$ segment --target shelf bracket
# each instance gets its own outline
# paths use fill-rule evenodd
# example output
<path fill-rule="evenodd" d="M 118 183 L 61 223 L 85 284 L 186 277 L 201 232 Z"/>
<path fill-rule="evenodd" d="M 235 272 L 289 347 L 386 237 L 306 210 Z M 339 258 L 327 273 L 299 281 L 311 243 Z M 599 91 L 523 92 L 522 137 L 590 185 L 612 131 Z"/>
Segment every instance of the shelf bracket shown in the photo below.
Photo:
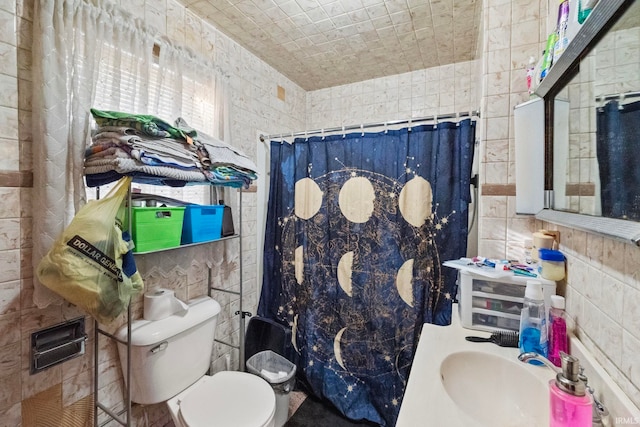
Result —
<path fill-rule="evenodd" d="M 242 312 L 238 310 L 238 311 L 235 312 L 235 315 L 241 314 L 242 318 L 249 317 L 253 316 L 252 315 L 252 313 L 247 311 L 242 311 Z"/>
<path fill-rule="evenodd" d="M 209 288 L 212 290 L 228 293 L 236 295 L 241 295 L 240 292 L 225 289 L 214 287 Z M 236 314 L 238 314 L 237 311 Z"/>
<path fill-rule="evenodd" d="M 214 339 L 214 341 L 225 345 L 236 349 L 240 349 L 241 348 L 237 345 L 226 342 L 222 340 L 216 339 Z"/>

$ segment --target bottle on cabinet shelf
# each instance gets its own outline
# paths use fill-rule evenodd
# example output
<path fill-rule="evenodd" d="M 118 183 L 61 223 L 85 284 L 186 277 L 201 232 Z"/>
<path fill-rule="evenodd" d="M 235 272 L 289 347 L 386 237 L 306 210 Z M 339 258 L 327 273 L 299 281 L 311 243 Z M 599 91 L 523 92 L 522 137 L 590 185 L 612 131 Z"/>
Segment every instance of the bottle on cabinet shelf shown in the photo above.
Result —
<path fill-rule="evenodd" d="M 536 61 L 535 57 L 531 56 L 528 65 L 526 69 L 526 80 L 528 92 L 529 96 L 532 96 L 534 92 L 537 87 L 537 83 L 535 80 L 536 71 L 535 73 Z"/>
<path fill-rule="evenodd" d="M 592 10 L 598 2 L 598 0 L 578 0 L 578 14 L 577 18 L 579 23 L 583 24 L 588 17 Z"/>
<path fill-rule="evenodd" d="M 567 32 L 569 21 L 569 14 L 570 12 L 568 0 L 563 0 L 560 4 L 559 8 L 557 26 L 557 35 L 553 52 L 553 56 L 552 63 L 556 63 L 568 46 L 570 41 L 568 37 Z"/>
<path fill-rule="evenodd" d="M 541 66 L 541 70 L 540 79 L 541 81 L 545 78 L 549 71 L 553 63 L 553 52 L 557 36 L 557 34 L 554 30 L 548 37 L 545 50 L 544 51 L 543 58 Z"/>

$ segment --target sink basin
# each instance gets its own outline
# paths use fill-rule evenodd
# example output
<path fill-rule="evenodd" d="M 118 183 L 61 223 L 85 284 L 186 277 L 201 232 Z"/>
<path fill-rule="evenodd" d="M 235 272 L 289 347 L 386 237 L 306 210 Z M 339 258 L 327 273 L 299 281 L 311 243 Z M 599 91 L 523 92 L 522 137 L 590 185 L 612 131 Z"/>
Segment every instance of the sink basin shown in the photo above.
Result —
<path fill-rule="evenodd" d="M 518 361 L 519 349 L 501 347 L 496 345 L 470 342 L 465 339 L 469 334 L 490 337 L 490 332 L 476 331 L 472 333 L 461 325 L 457 305 L 453 307 L 451 325 L 445 326 L 423 324 L 413 363 L 402 401 L 396 427 L 434 426 L 459 427 L 549 427 L 548 382 L 555 377 L 555 372 L 544 366 L 534 366 Z M 640 411 L 576 337 L 572 335 L 570 339 L 571 354 L 579 359 L 592 386 L 611 414 L 610 421 L 617 419 L 640 419 Z"/>
<path fill-rule="evenodd" d="M 549 418 L 549 394 L 548 383 L 530 371 L 534 369 L 549 369 L 545 367 L 528 365 L 517 360 L 513 360 L 487 353 L 472 351 L 462 351 L 450 354 L 442 360 L 440 367 L 440 376 L 444 387 L 448 395 L 460 409 L 473 419 L 486 426 L 516 427 L 547 426 Z"/>

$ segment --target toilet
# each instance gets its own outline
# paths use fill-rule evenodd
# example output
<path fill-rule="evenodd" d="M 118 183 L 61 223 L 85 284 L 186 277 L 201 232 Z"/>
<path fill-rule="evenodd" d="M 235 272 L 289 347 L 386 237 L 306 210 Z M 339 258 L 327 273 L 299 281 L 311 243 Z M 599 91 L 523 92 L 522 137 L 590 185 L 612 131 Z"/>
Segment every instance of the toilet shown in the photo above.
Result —
<path fill-rule="evenodd" d="M 268 382 L 258 376 L 244 372 L 224 371 L 210 376 L 206 374 L 209 369 L 215 331 L 220 305 L 209 297 L 201 297 L 187 302 L 188 309 L 159 320 L 136 320 L 131 323 L 131 401 L 141 404 L 153 404 L 165 402 L 177 427 L 274 427 L 276 396 Z M 118 341 L 118 350 L 123 374 L 127 369 L 127 346 Z M 115 332 L 118 340 L 127 342 L 127 325 Z"/>

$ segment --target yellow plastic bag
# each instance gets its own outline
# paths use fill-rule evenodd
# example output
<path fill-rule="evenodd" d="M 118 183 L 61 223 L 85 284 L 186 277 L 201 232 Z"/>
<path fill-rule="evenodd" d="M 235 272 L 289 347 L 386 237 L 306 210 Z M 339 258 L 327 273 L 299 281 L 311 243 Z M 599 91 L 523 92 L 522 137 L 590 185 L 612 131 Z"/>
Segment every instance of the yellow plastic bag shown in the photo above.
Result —
<path fill-rule="evenodd" d="M 131 181 L 130 176 L 119 180 L 110 192 L 103 199 L 90 201 L 80 209 L 62 234 L 57 238 L 49 252 L 40 262 L 37 269 L 37 275 L 41 283 L 75 305 L 85 310 L 101 323 L 108 323 L 114 319 L 128 307 L 131 296 L 142 291 L 143 281 L 135 266 L 129 246 L 123 237 L 122 225 L 125 217 L 124 204 Z M 128 239 L 128 233 L 124 232 L 124 237 Z"/>

